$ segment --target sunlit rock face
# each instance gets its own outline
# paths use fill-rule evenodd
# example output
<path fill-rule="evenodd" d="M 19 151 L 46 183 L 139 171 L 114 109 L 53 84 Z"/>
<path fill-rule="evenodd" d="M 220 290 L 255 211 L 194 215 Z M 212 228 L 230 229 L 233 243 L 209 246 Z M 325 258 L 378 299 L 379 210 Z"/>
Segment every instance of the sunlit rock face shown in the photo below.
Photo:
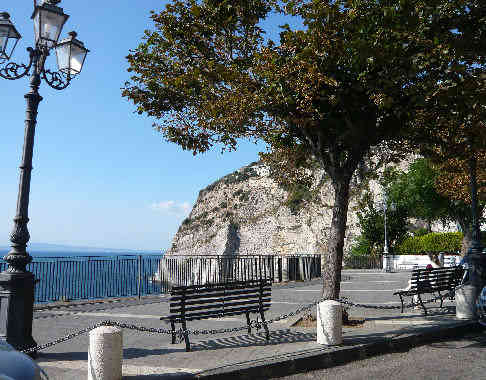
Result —
<path fill-rule="evenodd" d="M 288 201 L 290 194 L 272 179 L 269 169 L 263 163 L 257 162 L 244 167 L 224 177 L 202 190 L 189 216 L 184 220 L 174 238 L 167 255 L 221 255 L 225 256 L 244 255 L 269 255 L 312 254 L 325 252 L 332 218 L 333 190 L 330 181 L 325 179 L 321 170 L 314 173 L 315 182 L 312 187 L 296 197 L 291 205 Z M 351 199 L 348 215 L 345 245 L 345 252 L 359 233 L 356 212 L 356 197 L 359 193 L 361 187 L 355 179 L 351 191 Z M 372 181 L 367 184 L 374 193 L 379 191 L 377 185 Z"/>

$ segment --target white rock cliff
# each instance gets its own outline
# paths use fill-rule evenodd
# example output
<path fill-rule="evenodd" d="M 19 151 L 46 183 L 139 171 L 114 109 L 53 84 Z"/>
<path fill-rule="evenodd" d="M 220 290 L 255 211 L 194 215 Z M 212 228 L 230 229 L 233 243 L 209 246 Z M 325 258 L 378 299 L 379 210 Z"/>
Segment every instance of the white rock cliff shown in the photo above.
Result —
<path fill-rule="evenodd" d="M 325 252 L 332 218 L 333 190 L 329 180 L 320 181 L 324 172 L 315 172 L 315 184 L 306 193 L 302 194 L 302 200 L 290 205 L 288 201 L 289 193 L 280 186 L 271 178 L 269 169 L 263 163 L 257 162 L 244 167 L 222 178 L 201 191 L 192 211 L 179 228 L 166 255 L 221 255 L 225 256 L 248 255 L 267 255 L 316 254 Z M 345 252 L 359 233 L 359 228 L 355 209 L 356 201 L 354 194 L 359 192 L 354 181 L 348 215 L 345 245 Z M 370 188 L 375 193 L 380 192 L 376 183 L 370 182 Z"/>

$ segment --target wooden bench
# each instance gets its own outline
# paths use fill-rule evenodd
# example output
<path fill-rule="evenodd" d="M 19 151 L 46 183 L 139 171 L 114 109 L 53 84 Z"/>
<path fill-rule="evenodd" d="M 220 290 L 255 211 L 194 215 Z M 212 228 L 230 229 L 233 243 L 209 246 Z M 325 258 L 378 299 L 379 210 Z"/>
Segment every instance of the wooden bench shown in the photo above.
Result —
<path fill-rule="evenodd" d="M 425 315 L 427 315 L 427 311 L 420 295 L 430 293 L 437 294 L 441 301 L 440 308 L 443 304 L 443 296 L 441 292 L 452 292 L 460 284 L 463 276 L 464 270 L 461 266 L 454 266 L 456 267 L 424 269 L 413 269 L 409 288 L 395 292 L 393 295 L 399 295 L 401 302 L 401 312 L 403 312 L 404 306 L 404 297 L 408 296 L 412 297 L 417 296 L 420 304 L 424 310 Z M 449 298 L 454 299 L 454 293 Z"/>
<path fill-rule="evenodd" d="M 172 345 L 176 340 L 176 336 L 175 323 L 181 323 L 186 346 L 186 351 L 190 351 L 190 346 L 189 337 L 187 333 L 186 321 L 207 319 L 246 314 L 246 319 L 248 327 L 248 333 L 251 334 L 251 325 L 249 313 L 259 313 L 261 317 L 262 322 L 265 322 L 264 312 L 270 308 L 271 296 L 271 286 L 272 284 L 270 279 L 257 280 L 241 281 L 188 286 L 176 286 L 171 289 L 170 308 L 170 315 L 167 317 L 162 317 L 161 320 L 169 320 L 171 324 L 172 336 Z M 266 334 L 267 342 L 269 338 L 269 333 L 267 325 L 263 323 Z"/>

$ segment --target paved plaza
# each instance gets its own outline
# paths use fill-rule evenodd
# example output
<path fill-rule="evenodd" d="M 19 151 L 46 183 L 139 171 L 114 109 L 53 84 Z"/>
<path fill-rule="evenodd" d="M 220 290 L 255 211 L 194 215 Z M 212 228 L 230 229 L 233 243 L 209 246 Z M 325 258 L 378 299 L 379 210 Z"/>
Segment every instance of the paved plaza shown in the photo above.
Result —
<path fill-rule="evenodd" d="M 352 318 L 364 318 L 366 322 L 362 326 L 343 328 L 344 343 L 340 346 L 330 347 L 317 344 L 315 328 L 293 327 L 299 316 L 286 318 L 270 325 L 270 342 L 266 342 L 263 329 L 250 335 L 243 331 L 238 333 L 190 336 L 193 352 L 185 352 L 184 343 L 170 344 L 170 335 L 141 332 L 129 329 L 123 329 L 123 379 L 222 378 L 266 378 L 282 376 L 314 368 L 324 368 L 394 350 L 399 346 L 405 347 L 442 337 L 457 336 L 478 328 L 475 322 L 455 320 L 454 302 L 447 301 L 444 308 L 438 309 L 438 304 L 431 304 L 429 316 L 425 317 L 420 310 L 408 309 L 402 315 L 398 309 L 350 308 L 349 313 Z M 138 326 L 169 329 L 169 324 L 160 321 L 160 317 L 168 314 L 167 296 L 100 303 L 73 303 L 69 305 L 56 307 L 39 305 L 34 316 L 33 335 L 39 345 L 105 320 L 111 320 Z M 371 305 L 401 306 L 398 297 L 392 295 L 394 290 L 406 287 L 410 272 L 391 273 L 363 270 L 343 271 L 341 295 L 353 302 Z M 40 352 L 37 361 L 51 379 L 73 379 L 86 378 L 89 338 L 87 333 L 66 342 L 58 344 Z M 272 291 L 272 308 L 265 314 L 268 320 L 295 310 L 318 299 L 322 285 L 316 280 L 309 283 L 275 284 Z M 188 322 L 188 329 L 218 329 L 245 326 L 245 315 L 240 316 Z"/>

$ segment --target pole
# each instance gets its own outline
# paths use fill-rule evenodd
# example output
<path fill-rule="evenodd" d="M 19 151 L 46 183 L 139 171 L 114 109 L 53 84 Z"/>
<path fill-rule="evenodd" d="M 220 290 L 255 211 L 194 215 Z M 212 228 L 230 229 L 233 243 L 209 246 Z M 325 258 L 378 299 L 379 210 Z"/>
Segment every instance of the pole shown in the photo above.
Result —
<path fill-rule="evenodd" d="M 4 258 L 8 265 L 6 270 L 0 274 L 0 303 L 5 305 L 5 309 L 0 316 L 0 337 L 4 336 L 8 342 L 18 350 L 35 347 L 36 343 L 32 337 L 33 306 L 34 300 L 34 275 L 26 269 L 27 264 L 31 262 L 32 258 L 26 250 L 30 236 L 27 226 L 29 220 L 28 211 L 35 130 L 38 106 L 42 99 L 38 92 L 40 84 L 40 77 L 37 65 L 41 54 L 37 49 L 33 54 L 33 71 L 30 82 L 30 91 L 24 96 L 27 102 L 23 151 L 20 169 L 19 189 L 16 215 L 14 219 L 14 226 L 10 238 L 12 249 Z"/>
<path fill-rule="evenodd" d="M 388 249 L 387 230 L 387 196 L 386 189 L 385 189 L 383 197 L 384 197 L 383 201 L 384 221 L 384 248 L 383 253 L 385 260 L 385 271 L 387 272 L 391 272 L 391 259 L 389 255 Z"/>
<path fill-rule="evenodd" d="M 138 281 L 137 288 L 138 298 L 140 301 L 141 297 L 141 289 L 142 271 L 142 256 L 140 255 L 138 255 Z"/>

